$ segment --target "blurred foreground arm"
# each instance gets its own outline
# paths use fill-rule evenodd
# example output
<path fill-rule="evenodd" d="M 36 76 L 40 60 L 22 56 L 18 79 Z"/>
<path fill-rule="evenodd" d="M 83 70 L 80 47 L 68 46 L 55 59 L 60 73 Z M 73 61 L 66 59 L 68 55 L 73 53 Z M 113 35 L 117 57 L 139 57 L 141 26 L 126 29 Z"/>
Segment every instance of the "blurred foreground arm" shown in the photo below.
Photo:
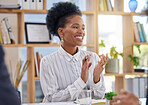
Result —
<path fill-rule="evenodd" d="M 0 47 L 0 105 L 19 105 L 21 104 L 18 98 L 15 90 L 12 84 L 11 83 L 7 69 L 7 68 L 4 61 L 4 54 L 1 44 Z"/>
<path fill-rule="evenodd" d="M 120 94 L 119 96 L 115 96 L 114 95 L 113 100 L 115 100 L 117 101 L 112 104 L 114 105 L 140 105 L 138 97 L 136 96 L 132 93 L 128 92 L 124 90 L 122 90 L 121 89 Z"/>

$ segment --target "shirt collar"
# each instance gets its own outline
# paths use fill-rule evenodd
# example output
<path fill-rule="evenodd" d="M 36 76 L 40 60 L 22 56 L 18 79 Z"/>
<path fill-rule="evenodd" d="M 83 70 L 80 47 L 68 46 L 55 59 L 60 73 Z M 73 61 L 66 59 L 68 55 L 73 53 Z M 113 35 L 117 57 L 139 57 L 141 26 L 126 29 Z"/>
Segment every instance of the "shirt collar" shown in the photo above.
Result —
<path fill-rule="evenodd" d="M 78 52 L 76 54 L 72 55 L 66 52 L 62 47 L 61 45 L 60 48 L 58 50 L 59 53 L 63 56 L 69 61 L 73 60 L 74 61 L 78 61 L 78 60 L 80 56 L 80 51 L 78 47 Z"/>

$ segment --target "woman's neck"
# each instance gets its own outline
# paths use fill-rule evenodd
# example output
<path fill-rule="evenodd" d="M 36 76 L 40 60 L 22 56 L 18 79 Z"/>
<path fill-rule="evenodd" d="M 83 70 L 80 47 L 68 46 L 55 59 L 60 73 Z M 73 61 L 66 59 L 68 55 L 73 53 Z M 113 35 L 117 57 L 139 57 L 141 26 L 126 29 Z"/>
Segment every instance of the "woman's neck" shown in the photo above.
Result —
<path fill-rule="evenodd" d="M 75 47 L 68 46 L 64 47 L 66 46 L 61 45 L 64 50 L 68 53 L 72 55 L 76 54 L 78 49 L 76 45 Z"/>

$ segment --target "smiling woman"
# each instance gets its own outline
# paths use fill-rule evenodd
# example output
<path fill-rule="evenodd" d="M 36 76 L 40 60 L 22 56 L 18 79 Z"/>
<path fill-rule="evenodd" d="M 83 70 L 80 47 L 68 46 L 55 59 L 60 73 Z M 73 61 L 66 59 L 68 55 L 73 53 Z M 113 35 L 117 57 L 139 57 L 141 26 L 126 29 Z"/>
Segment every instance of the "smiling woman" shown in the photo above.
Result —
<path fill-rule="evenodd" d="M 81 13 L 78 7 L 77 8 L 74 4 L 67 2 L 60 2 L 62 3 L 58 3 L 51 8 L 47 15 L 46 19 L 47 23 L 47 27 L 51 34 L 58 36 L 61 40 L 61 45 L 57 52 L 55 52 L 46 56 L 42 58 L 41 63 L 40 72 L 40 76 L 41 86 L 45 97 L 44 98 L 44 102 L 63 101 L 71 101 L 76 99 L 77 97 L 77 91 L 81 91 L 84 89 L 88 89 L 92 90 L 93 94 L 92 92 L 93 97 L 98 98 L 103 98 L 105 93 L 104 78 L 102 74 L 103 68 L 106 63 L 107 63 L 108 59 L 109 58 L 102 55 L 101 59 L 100 60 L 97 54 L 93 52 L 85 51 L 79 49 L 78 46 L 81 46 L 85 35 L 85 26 L 82 18 L 81 17 Z"/>

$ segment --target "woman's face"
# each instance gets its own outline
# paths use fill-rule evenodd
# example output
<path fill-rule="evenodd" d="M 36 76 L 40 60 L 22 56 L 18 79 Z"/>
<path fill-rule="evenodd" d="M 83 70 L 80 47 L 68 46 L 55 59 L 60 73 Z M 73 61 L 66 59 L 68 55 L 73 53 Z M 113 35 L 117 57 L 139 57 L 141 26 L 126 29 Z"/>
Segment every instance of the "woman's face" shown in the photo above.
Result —
<path fill-rule="evenodd" d="M 63 37 L 64 43 L 63 41 L 63 46 L 73 46 L 73 47 L 77 46 L 81 46 L 82 44 L 83 38 L 84 40 L 85 32 L 85 26 L 83 21 L 81 17 L 77 15 L 72 15 L 74 16 L 71 16 L 67 18 L 68 20 L 68 22 L 65 26 L 62 31 Z"/>

